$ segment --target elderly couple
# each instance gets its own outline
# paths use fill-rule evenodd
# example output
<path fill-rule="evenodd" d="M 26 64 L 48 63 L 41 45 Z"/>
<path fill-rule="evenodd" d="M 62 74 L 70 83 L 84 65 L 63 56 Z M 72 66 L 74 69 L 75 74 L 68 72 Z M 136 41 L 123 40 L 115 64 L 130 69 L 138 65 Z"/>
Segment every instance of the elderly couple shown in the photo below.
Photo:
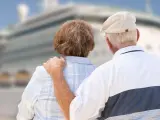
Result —
<path fill-rule="evenodd" d="M 147 53 L 140 47 L 136 45 L 139 38 L 139 31 L 136 26 L 136 20 L 135 16 L 128 12 L 118 12 L 107 19 L 102 26 L 102 30 L 105 34 L 106 46 L 108 45 L 111 51 L 114 55 L 112 59 L 97 68 L 89 61 L 87 57 L 94 47 L 94 39 L 92 27 L 87 22 L 80 20 L 75 20 L 64 23 L 54 37 L 54 49 L 64 57 L 59 58 L 55 57 L 48 60 L 43 66 L 37 67 L 33 75 L 22 96 L 22 99 L 19 105 L 19 109 L 17 117 L 17 120 L 91 120 L 160 120 L 160 58 Z"/>

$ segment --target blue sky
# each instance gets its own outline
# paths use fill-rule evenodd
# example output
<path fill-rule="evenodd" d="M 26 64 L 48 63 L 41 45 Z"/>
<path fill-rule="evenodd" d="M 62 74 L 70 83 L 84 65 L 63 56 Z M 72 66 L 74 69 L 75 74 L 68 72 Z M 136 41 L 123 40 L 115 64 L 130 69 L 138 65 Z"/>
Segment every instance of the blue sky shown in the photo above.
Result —
<path fill-rule="evenodd" d="M 31 14 L 33 14 L 37 12 L 36 4 L 37 0 L 1 0 L 0 7 L 0 28 L 7 26 L 8 24 L 12 24 L 16 23 L 17 20 L 18 22 L 17 11 L 17 5 L 20 3 L 24 3 L 28 4 L 31 8 Z"/>
<path fill-rule="evenodd" d="M 27 4 L 30 8 L 30 14 L 28 15 L 33 15 L 39 11 L 40 9 L 38 5 L 38 2 L 40 2 L 40 0 L 1 0 L 0 7 L 0 28 L 6 27 L 7 25 L 16 23 L 18 20 L 17 11 L 16 7 L 19 3 L 23 3 Z M 85 2 L 95 4 L 106 4 L 123 7 L 136 9 L 137 10 L 144 10 L 145 8 L 145 0 L 71 0 L 77 3 L 78 2 Z M 160 14 L 160 10 L 159 6 L 160 4 L 160 0 L 152 0 L 153 10 L 156 14 Z M 70 0 L 60 0 L 61 3 L 65 3 L 66 2 Z"/>

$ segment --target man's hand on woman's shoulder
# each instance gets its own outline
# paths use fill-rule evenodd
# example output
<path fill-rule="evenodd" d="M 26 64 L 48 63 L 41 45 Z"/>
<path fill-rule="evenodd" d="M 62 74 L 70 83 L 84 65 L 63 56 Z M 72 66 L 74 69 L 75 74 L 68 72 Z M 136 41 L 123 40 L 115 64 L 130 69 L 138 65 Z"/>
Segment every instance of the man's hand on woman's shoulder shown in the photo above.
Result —
<path fill-rule="evenodd" d="M 43 65 L 46 70 L 54 80 L 58 79 L 56 78 L 59 77 L 63 74 L 63 70 L 65 66 L 65 62 L 64 58 L 60 57 L 61 58 L 56 57 L 52 57 L 54 58 L 50 58 L 47 62 L 46 61 Z"/>

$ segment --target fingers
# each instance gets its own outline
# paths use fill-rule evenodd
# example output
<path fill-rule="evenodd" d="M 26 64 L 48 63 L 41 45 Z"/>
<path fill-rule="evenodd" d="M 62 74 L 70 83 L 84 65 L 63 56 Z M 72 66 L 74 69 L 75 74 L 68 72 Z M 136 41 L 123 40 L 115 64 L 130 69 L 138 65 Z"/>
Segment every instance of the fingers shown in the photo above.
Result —
<path fill-rule="evenodd" d="M 47 62 L 43 63 L 43 66 L 46 68 L 48 68 L 52 66 L 53 68 L 53 66 L 56 67 L 61 67 L 59 66 L 64 67 L 65 63 L 65 59 L 63 57 L 57 58 L 59 57 L 52 57 L 54 58 L 50 58 Z"/>
<path fill-rule="evenodd" d="M 64 71 L 63 70 L 65 66 L 65 59 L 63 57 L 57 58 L 59 57 L 52 57 L 54 58 L 50 58 L 47 62 L 43 63 L 43 65 L 46 70 L 50 75 L 54 75 L 59 74 L 56 72 L 60 71 Z"/>
<path fill-rule="evenodd" d="M 65 61 L 64 57 L 60 57 L 61 60 L 65 62 Z"/>
<path fill-rule="evenodd" d="M 60 57 L 60 59 L 63 65 L 64 64 L 65 66 L 65 59 L 62 57 Z"/>
<path fill-rule="evenodd" d="M 43 63 L 43 67 L 45 68 L 48 73 L 49 73 L 50 68 L 48 64 L 47 63 Z"/>

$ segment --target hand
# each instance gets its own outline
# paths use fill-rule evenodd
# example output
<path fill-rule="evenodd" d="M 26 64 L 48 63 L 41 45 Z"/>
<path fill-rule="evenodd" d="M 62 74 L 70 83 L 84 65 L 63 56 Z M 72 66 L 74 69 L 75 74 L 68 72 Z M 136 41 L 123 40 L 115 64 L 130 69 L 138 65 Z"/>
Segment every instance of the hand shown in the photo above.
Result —
<path fill-rule="evenodd" d="M 65 62 L 64 58 L 60 57 L 62 58 L 54 57 L 52 58 L 51 58 L 45 63 L 43 65 L 46 70 L 54 80 L 58 78 L 56 77 L 60 77 L 60 75 L 63 75 L 63 70 L 65 66 Z"/>

